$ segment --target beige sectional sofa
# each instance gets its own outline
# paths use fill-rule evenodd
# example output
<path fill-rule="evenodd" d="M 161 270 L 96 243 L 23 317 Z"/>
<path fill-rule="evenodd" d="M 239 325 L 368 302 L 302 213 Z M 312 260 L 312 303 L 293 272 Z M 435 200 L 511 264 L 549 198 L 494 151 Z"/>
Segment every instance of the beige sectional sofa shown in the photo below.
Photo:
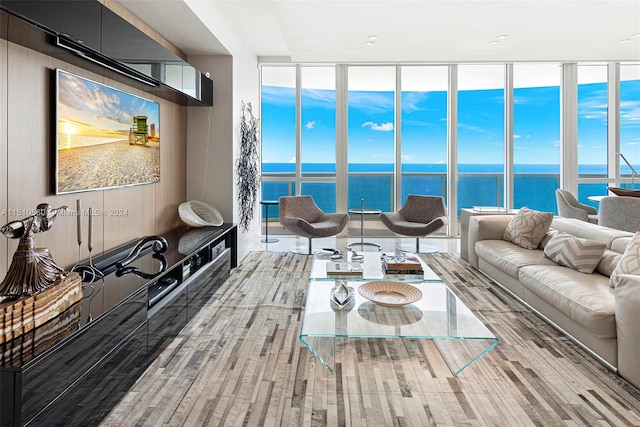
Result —
<path fill-rule="evenodd" d="M 506 227 L 514 216 L 508 214 L 470 217 L 468 240 L 469 263 L 497 282 L 556 327 L 573 338 L 601 361 L 635 386 L 640 388 L 640 275 L 621 274 L 615 288 L 611 286 L 609 278 L 634 234 L 570 218 L 553 218 L 550 230 L 558 230 L 576 237 L 604 242 L 606 248 L 594 272 L 587 274 L 558 264 L 544 255 L 544 245 L 549 239 L 544 239 L 536 249 L 525 249 L 503 239 Z"/>

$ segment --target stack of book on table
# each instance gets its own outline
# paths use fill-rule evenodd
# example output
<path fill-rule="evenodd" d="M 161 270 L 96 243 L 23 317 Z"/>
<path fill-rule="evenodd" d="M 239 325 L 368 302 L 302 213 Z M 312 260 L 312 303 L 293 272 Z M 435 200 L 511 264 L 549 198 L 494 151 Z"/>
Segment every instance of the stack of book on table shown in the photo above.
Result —
<path fill-rule="evenodd" d="M 339 276 L 343 277 L 348 276 L 363 276 L 363 269 L 361 264 L 354 263 L 348 262 L 341 262 L 331 261 L 326 264 L 326 272 L 327 276 Z"/>
<path fill-rule="evenodd" d="M 400 275 L 404 274 L 409 275 L 423 275 L 424 273 L 421 262 L 415 254 L 408 254 L 396 255 L 383 254 L 381 258 L 383 270 L 386 275 L 395 274 Z"/>

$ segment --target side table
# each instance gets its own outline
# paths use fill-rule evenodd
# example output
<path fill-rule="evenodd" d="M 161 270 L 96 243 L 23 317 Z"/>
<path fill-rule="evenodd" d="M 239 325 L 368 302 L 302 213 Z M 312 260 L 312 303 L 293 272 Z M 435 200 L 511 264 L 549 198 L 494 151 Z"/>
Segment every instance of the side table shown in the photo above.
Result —
<path fill-rule="evenodd" d="M 268 228 L 269 216 L 268 212 L 270 204 L 271 205 L 278 205 L 280 201 L 268 200 L 261 200 L 260 204 L 265 206 L 265 238 L 261 240 L 261 242 L 266 243 L 274 243 L 279 241 L 279 239 L 273 238 L 269 239 L 268 234 Z"/>
<path fill-rule="evenodd" d="M 359 245 L 362 250 L 364 246 L 373 246 L 378 248 L 378 250 L 381 250 L 381 245 L 371 242 L 364 242 L 364 215 L 376 215 L 378 216 L 383 212 L 379 209 L 364 209 L 364 197 L 361 200 L 361 208 L 352 208 L 348 210 L 349 214 L 360 214 L 360 242 L 349 243 L 346 247 L 348 249 L 352 249 L 352 246 Z"/>

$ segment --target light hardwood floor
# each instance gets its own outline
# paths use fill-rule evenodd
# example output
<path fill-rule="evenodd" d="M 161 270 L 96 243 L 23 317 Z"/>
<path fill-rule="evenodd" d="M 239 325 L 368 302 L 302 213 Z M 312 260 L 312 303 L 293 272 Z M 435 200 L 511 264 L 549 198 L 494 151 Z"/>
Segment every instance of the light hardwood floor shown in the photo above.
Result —
<path fill-rule="evenodd" d="M 500 339 L 500 344 L 459 376 L 452 376 L 432 342 L 424 340 L 348 340 L 339 354 L 336 375 L 331 375 L 298 340 L 304 307 L 311 257 L 280 251 L 252 252 L 207 304 L 151 366 L 101 424 L 105 426 L 196 426 L 213 425 L 326 426 L 343 425 L 366 426 L 551 426 L 640 425 L 640 392 L 587 355 L 582 350 L 515 301 L 453 254 L 441 253 L 422 256 L 427 263 Z"/>

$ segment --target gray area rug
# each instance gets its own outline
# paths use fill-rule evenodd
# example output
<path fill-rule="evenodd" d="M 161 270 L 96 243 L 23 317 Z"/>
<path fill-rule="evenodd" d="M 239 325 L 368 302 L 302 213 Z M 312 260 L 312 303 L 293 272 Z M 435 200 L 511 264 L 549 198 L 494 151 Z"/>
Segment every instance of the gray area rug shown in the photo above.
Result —
<path fill-rule="evenodd" d="M 215 425 L 322 426 L 326 425 L 383 426 L 546 426 L 583 425 L 640 426 L 640 392 L 598 363 L 573 343 L 508 296 L 493 283 L 455 256 L 445 253 L 422 255 L 427 263 L 500 339 L 499 345 L 457 377 L 452 375 L 433 343 L 427 340 L 352 340 L 342 348 L 334 376 L 314 358 L 298 339 L 303 314 L 311 257 L 289 253 L 257 252 L 250 254 L 210 301 L 151 366 L 103 422 L 103 426 L 194 426 Z"/>

